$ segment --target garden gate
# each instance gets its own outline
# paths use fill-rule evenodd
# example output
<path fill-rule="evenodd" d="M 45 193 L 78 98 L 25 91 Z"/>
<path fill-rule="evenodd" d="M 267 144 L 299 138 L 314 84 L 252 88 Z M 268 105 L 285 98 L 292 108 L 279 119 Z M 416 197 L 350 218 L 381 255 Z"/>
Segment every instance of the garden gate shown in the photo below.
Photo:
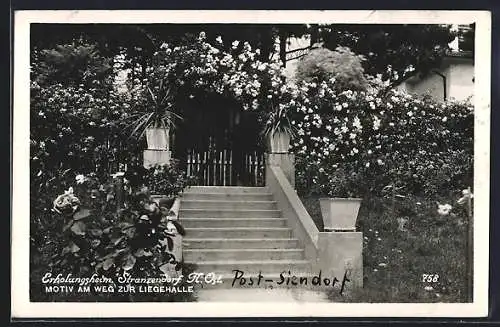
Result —
<path fill-rule="evenodd" d="M 211 108 L 204 110 L 186 106 L 183 115 L 184 119 L 175 132 L 174 143 L 174 157 L 180 159 L 182 165 L 188 175 L 197 177 L 197 185 L 214 186 L 263 186 L 265 182 L 265 169 L 264 154 L 265 150 L 260 133 L 260 127 L 257 121 L 257 114 L 250 112 L 244 112 L 237 106 L 230 102 L 217 99 L 211 99 Z"/>
<path fill-rule="evenodd" d="M 219 186 L 234 186 L 238 185 L 247 186 L 263 186 L 264 182 L 264 178 L 265 166 L 263 153 L 255 151 L 252 153 L 239 153 L 239 156 L 234 154 L 233 149 L 218 149 L 215 147 L 205 151 L 199 151 L 195 149 L 189 149 L 187 154 L 186 163 L 186 171 L 189 176 L 198 176 L 198 185 Z"/>

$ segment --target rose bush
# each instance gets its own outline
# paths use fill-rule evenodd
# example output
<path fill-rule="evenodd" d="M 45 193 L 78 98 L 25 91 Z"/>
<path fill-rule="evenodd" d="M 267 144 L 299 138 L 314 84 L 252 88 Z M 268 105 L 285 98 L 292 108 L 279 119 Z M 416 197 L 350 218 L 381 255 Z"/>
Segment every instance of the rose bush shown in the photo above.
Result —
<path fill-rule="evenodd" d="M 350 178 L 348 190 L 338 190 L 339 193 L 359 196 L 369 192 L 378 192 L 387 184 L 398 183 L 414 194 L 432 194 L 469 184 L 472 178 L 473 156 L 473 106 L 466 102 L 456 102 L 438 103 L 429 98 L 420 98 L 395 90 L 389 91 L 384 97 L 375 92 L 357 92 L 349 90 L 335 93 L 334 79 L 318 83 L 314 82 L 304 82 L 288 87 L 282 98 L 289 96 L 290 100 L 280 104 L 292 110 L 293 123 L 297 129 L 297 137 L 293 140 L 292 151 L 297 154 L 298 187 L 302 190 L 314 190 L 310 185 L 317 184 L 315 191 L 326 194 L 337 193 L 339 178 L 347 183 Z M 346 179 L 339 176 L 346 173 L 352 177 Z"/>
<path fill-rule="evenodd" d="M 31 127 L 30 131 L 31 145 L 31 159 L 33 169 L 49 170 L 70 168 L 86 172 L 95 171 L 107 171 L 109 162 L 126 160 L 130 155 L 138 152 L 136 144 L 126 141 L 126 137 L 121 132 L 122 126 L 117 122 L 130 106 L 124 102 L 121 96 L 113 92 L 106 94 L 99 94 L 98 87 L 84 90 L 83 86 L 63 86 L 62 84 L 42 85 L 32 82 L 31 89 Z"/>
<path fill-rule="evenodd" d="M 123 127 L 119 123 L 121 117 L 130 111 L 130 102 L 118 90 L 114 82 L 117 73 L 111 65 L 112 58 L 101 54 L 97 45 L 80 40 L 60 45 L 47 49 L 31 49 L 30 115 L 31 167 L 37 171 L 63 171 L 68 168 L 87 173 L 94 171 L 107 172 L 112 164 L 120 160 L 125 160 L 137 153 L 137 144 L 128 141 L 121 131 Z"/>
<path fill-rule="evenodd" d="M 266 111 L 270 110 L 269 99 L 278 94 L 278 90 L 284 83 L 284 71 L 277 59 L 267 62 L 263 62 L 258 59 L 261 52 L 257 49 L 252 49 L 248 42 L 241 44 L 237 41 L 233 42 L 227 51 L 219 37 L 214 44 L 209 43 L 203 32 L 197 37 L 192 38 L 180 44 L 171 44 L 163 43 L 159 49 L 154 54 L 151 66 L 146 69 L 147 78 L 134 80 L 129 86 L 130 93 L 134 95 L 134 107 L 138 112 L 148 107 L 148 87 L 154 92 L 159 90 L 161 83 L 170 85 L 175 91 L 172 105 L 190 99 L 203 97 L 209 94 L 215 94 L 236 100 L 245 110 L 255 110 Z"/>
<path fill-rule="evenodd" d="M 67 215 L 75 213 L 78 209 L 80 204 L 80 200 L 73 194 L 73 189 L 71 186 L 65 193 L 58 196 L 53 202 L 53 209 L 56 213 Z"/>

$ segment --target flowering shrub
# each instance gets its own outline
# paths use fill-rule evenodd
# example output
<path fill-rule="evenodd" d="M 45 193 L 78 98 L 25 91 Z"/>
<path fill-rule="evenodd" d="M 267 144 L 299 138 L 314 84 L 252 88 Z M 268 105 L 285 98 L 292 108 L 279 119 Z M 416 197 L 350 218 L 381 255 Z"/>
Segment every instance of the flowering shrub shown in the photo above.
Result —
<path fill-rule="evenodd" d="M 284 71 L 278 61 L 262 62 L 258 59 L 261 50 L 251 48 L 250 44 L 246 41 L 242 47 L 238 41 L 233 42 L 229 51 L 225 50 L 221 38 L 217 38 L 216 44 L 210 44 L 202 31 L 199 36 L 179 45 L 175 45 L 164 43 L 154 54 L 152 65 L 147 70 L 147 80 L 136 80 L 132 89 L 139 94 L 145 94 L 148 86 L 154 91 L 158 91 L 161 83 L 167 83 L 175 88 L 177 100 L 181 98 L 192 99 L 208 92 L 236 99 L 246 110 L 264 109 L 269 107 L 267 101 L 273 97 L 274 89 L 279 88 L 283 83 Z M 138 103 L 136 108 L 145 107 L 145 103 Z M 148 97 L 138 97 L 139 102 Z"/>
<path fill-rule="evenodd" d="M 114 86 L 115 72 L 111 65 L 112 58 L 101 55 L 96 45 L 80 40 L 72 43 L 59 45 L 51 49 L 32 49 L 30 95 L 30 154 L 32 174 L 42 173 L 47 181 L 50 174 L 68 169 L 85 173 L 96 172 L 100 175 L 108 173 L 112 163 L 129 159 L 138 153 L 138 145 L 128 141 L 122 133 L 120 119 L 131 110 L 128 101 Z"/>
<path fill-rule="evenodd" d="M 292 149 L 297 155 L 298 187 L 305 191 L 310 187 L 311 183 L 318 183 L 319 193 L 333 194 L 338 187 L 338 169 L 342 168 L 359 181 L 358 186 L 349 185 L 350 192 L 343 191 L 339 192 L 361 195 L 368 191 L 378 191 L 387 184 L 397 183 L 415 194 L 432 194 L 445 189 L 454 189 L 460 185 L 468 184 L 472 176 L 473 142 L 473 109 L 470 104 L 454 102 L 439 104 L 428 98 L 418 98 L 393 90 L 382 98 L 373 92 L 356 92 L 349 90 L 338 93 L 334 91 L 334 78 L 320 83 L 304 82 L 289 88 L 291 100 L 282 106 L 291 107 L 294 111 L 292 124 L 297 127 L 297 137 L 293 140 Z"/>
<path fill-rule="evenodd" d="M 75 175 L 83 173 L 97 179 L 102 183 L 109 177 L 115 163 L 129 161 L 139 153 L 140 144 L 127 141 L 119 121 L 131 109 L 126 99 L 113 86 L 113 69 L 109 66 L 110 60 L 100 54 L 96 46 L 79 41 L 75 43 L 59 45 L 53 49 L 33 49 L 31 62 L 30 105 L 30 197 L 32 249 L 40 250 L 46 245 L 52 246 L 55 235 L 60 228 L 61 219 L 56 219 L 50 209 L 55 196 L 62 189 L 68 190 L 75 182 Z M 63 206 L 68 197 L 64 196 L 56 200 Z M 55 211 L 60 206 L 56 202 Z"/>
<path fill-rule="evenodd" d="M 140 277 L 158 276 L 163 271 L 167 271 L 171 264 L 181 267 L 171 252 L 173 248 L 173 238 L 175 232 L 184 233 L 184 229 L 178 222 L 169 220 L 168 215 L 168 208 L 163 208 L 150 199 L 147 193 L 141 192 L 136 192 L 122 210 L 116 211 L 115 195 L 113 185 L 109 183 L 101 184 L 93 178 L 86 178 L 83 182 L 75 186 L 75 190 L 70 190 L 61 196 L 69 197 L 73 200 L 81 196 L 80 205 L 74 213 L 68 210 L 64 216 L 64 224 L 61 235 L 57 239 L 58 245 L 50 265 L 53 270 L 63 273 L 71 273 L 83 276 L 90 273 L 96 272 L 109 277 L 121 276 L 125 271 Z M 55 201 L 54 205 L 61 210 L 60 201 Z"/>
<path fill-rule="evenodd" d="M 55 200 L 54 199 L 55 195 L 59 194 L 61 189 L 69 190 L 74 181 L 74 175 L 70 169 L 58 172 L 35 170 L 32 166 L 30 177 L 30 237 L 31 251 L 36 252 L 41 250 L 47 246 L 52 246 L 54 242 L 54 238 L 62 227 L 61 223 L 62 219 L 55 218 L 53 209 Z M 74 199 L 70 201 L 72 206 L 79 203 Z"/>

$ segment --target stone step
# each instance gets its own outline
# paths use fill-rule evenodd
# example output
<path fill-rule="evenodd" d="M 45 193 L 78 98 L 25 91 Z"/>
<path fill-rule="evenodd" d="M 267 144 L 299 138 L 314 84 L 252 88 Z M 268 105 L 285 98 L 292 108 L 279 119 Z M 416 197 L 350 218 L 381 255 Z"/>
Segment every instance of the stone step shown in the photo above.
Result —
<path fill-rule="evenodd" d="M 304 258 L 304 251 L 301 249 L 184 249 L 183 254 L 184 260 L 195 262 L 211 261 L 232 260 L 290 260 L 294 259 L 299 260 Z"/>
<path fill-rule="evenodd" d="M 186 189 L 182 194 L 197 193 L 218 193 L 233 194 L 256 193 L 270 193 L 268 187 L 249 187 L 227 186 L 191 186 Z"/>
<path fill-rule="evenodd" d="M 305 273 L 311 271 L 310 264 L 307 260 L 299 259 L 294 260 L 227 260 L 205 261 L 184 261 L 188 264 L 195 265 L 195 271 L 199 273 L 214 273 L 226 275 L 230 275 L 235 273 L 234 270 L 239 270 L 249 274 L 262 272 L 262 274 L 266 274 L 293 271 L 294 274 Z"/>
<path fill-rule="evenodd" d="M 257 249 L 257 248 L 264 249 L 272 249 L 295 248 L 299 247 L 299 240 L 294 238 L 195 238 L 188 235 L 183 240 L 184 249 L 196 248 L 213 249 L 229 248 L 232 249 L 250 249 L 248 248 Z"/>
<path fill-rule="evenodd" d="M 182 196 L 182 200 L 205 200 L 228 201 L 272 201 L 273 197 L 271 193 L 223 193 L 219 192 L 213 193 L 197 193 L 193 192 L 191 193 L 184 193 Z"/>
<path fill-rule="evenodd" d="M 181 203 L 181 208 L 179 211 L 179 217 L 202 218 L 212 217 L 217 218 L 266 218 L 281 217 L 281 210 L 267 210 L 247 209 L 243 210 L 219 209 L 187 209 L 183 208 Z"/>
<path fill-rule="evenodd" d="M 227 201 L 205 200 L 184 200 L 184 198 L 181 202 L 181 209 L 209 209 L 216 210 L 214 209 L 227 210 L 275 210 L 277 209 L 275 201 Z"/>
<path fill-rule="evenodd" d="M 285 218 L 191 218 L 183 217 L 180 221 L 183 226 L 186 228 L 216 227 L 286 227 L 287 219 Z"/>
<path fill-rule="evenodd" d="M 263 238 L 286 238 L 291 237 L 291 230 L 288 228 L 280 228 L 270 227 L 266 228 L 260 227 L 234 227 L 224 228 L 186 228 L 186 236 L 193 238 Z"/>

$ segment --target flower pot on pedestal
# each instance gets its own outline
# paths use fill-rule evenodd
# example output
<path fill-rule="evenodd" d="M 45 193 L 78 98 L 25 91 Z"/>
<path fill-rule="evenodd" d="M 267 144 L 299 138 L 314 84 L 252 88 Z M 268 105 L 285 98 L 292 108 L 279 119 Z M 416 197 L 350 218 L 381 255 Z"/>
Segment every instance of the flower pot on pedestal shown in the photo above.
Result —
<path fill-rule="evenodd" d="M 357 218 L 362 199 L 358 198 L 320 198 L 319 201 L 324 224 L 325 231 L 355 231 Z"/>
<path fill-rule="evenodd" d="M 276 132 L 268 136 L 270 151 L 270 153 L 287 153 L 290 145 L 290 136 L 288 133 L 284 132 Z"/>

